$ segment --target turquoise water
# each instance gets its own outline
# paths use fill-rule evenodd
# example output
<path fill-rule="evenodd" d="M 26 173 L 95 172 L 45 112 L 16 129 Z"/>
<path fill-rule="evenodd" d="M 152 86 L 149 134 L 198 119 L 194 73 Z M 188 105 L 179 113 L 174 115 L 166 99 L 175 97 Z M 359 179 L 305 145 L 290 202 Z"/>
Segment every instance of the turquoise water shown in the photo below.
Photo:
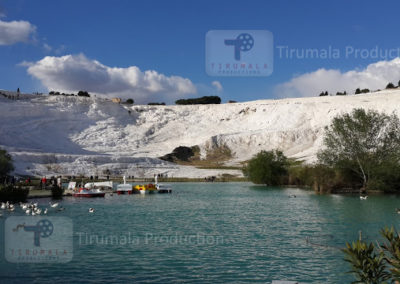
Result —
<path fill-rule="evenodd" d="M 38 264 L 8 263 L 2 256 L 0 264 L 0 282 L 80 283 L 108 281 L 113 282 L 155 282 L 159 283 L 174 282 L 270 282 L 274 280 L 294 280 L 305 283 L 348 283 L 353 279 L 351 275 L 344 273 L 350 269 L 340 250 L 346 241 L 357 239 L 360 229 L 365 239 L 372 240 L 379 238 L 378 230 L 385 225 L 397 225 L 400 217 L 394 210 L 400 206 L 400 199 L 395 196 L 371 196 L 364 202 L 356 196 L 332 195 L 317 195 L 308 190 L 258 187 L 247 183 L 173 183 L 173 194 L 108 196 L 96 199 L 84 199 L 64 198 L 62 205 L 66 210 L 60 212 L 50 211 L 48 216 L 64 216 L 72 219 L 74 236 L 73 260 L 67 263 Z M 1 243 L 4 244 L 4 222 L 7 216 L 2 216 L 0 230 Z M 38 204 L 48 205 L 49 200 L 41 199 Z M 90 207 L 96 208 L 94 214 L 87 213 Z M 12 216 L 23 215 L 22 211 L 15 211 Z M 107 238 L 113 238 L 113 243 L 106 243 Z M 5 249 L 3 244 L 0 253 L 4 256 Z"/>

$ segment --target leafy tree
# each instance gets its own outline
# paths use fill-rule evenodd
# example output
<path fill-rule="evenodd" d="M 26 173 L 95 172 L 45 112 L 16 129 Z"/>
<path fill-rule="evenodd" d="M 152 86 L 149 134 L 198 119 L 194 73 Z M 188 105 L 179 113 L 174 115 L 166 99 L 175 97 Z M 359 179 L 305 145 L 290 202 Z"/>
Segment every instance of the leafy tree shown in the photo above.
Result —
<path fill-rule="evenodd" d="M 393 83 L 391 83 L 391 82 L 387 84 L 386 89 L 392 89 L 396 88 Z"/>
<path fill-rule="evenodd" d="M 220 104 L 221 102 L 221 98 L 217 96 L 205 96 L 200 98 L 186 99 L 181 99 L 176 101 L 175 103 L 178 105 L 185 105 L 204 104 Z"/>
<path fill-rule="evenodd" d="M 12 160 L 11 156 L 5 151 L 6 150 L 0 149 L 0 178 L 2 179 L 7 176 L 10 172 L 14 170 L 13 163 L 12 165 Z"/>
<path fill-rule="evenodd" d="M 276 150 L 274 151 L 262 151 L 257 154 L 249 161 L 247 165 L 243 170 L 244 174 L 255 184 L 260 184 L 277 185 L 282 184 L 283 179 L 287 175 L 288 171 L 288 160 L 284 154 L 280 151 Z"/>
<path fill-rule="evenodd" d="M 360 88 L 357 88 L 355 92 L 355 94 L 361 94 L 361 92 Z"/>
<path fill-rule="evenodd" d="M 134 100 L 130 98 L 126 100 L 126 103 L 129 104 L 134 104 Z"/>
<path fill-rule="evenodd" d="M 328 92 L 326 91 L 327 92 L 322 92 L 318 95 L 321 96 L 328 96 Z"/>
<path fill-rule="evenodd" d="M 389 179 L 398 179 L 400 175 L 396 172 L 399 167 L 400 157 L 400 123 L 399 119 L 395 114 L 389 115 L 370 110 L 367 112 L 363 109 L 354 109 L 351 114 L 345 114 L 334 118 L 330 126 L 325 128 L 324 143 L 324 147 L 318 154 L 318 159 L 322 164 L 345 171 L 353 172 L 359 179 L 364 189 L 378 181 L 383 184 L 387 184 Z M 381 174 L 386 171 L 386 179 Z"/>
<path fill-rule="evenodd" d="M 78 96 L 85 97 L 90 97 L 90 94 L 86 91 L 79 91 L 78 94 Z"/>
<path fill-rule="evenodd" d="M 147 104 L 150 105 L 167 105 L 163 102 L 160 103 L 156 102 L 151 102 Z"/>

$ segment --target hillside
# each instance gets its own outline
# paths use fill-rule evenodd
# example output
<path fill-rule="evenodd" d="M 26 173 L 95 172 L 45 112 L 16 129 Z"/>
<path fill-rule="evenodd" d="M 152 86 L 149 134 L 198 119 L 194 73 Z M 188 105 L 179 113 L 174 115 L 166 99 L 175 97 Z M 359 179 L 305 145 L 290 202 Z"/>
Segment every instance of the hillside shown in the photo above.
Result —
<path fill-rule="evenodd" d="M 260 150 L 281 149 L 289 156 L 310 162 L 314 161 L 317 150 L 321 147 L 323 130 L 333 117 L 344 112 L 348 112 L 357 107 L 387 112 L 400 112 L 400 90 L 386 90 L 370 94 L 272 100 L 264 100 L 241 103 L 214 105 L 168 106 L 131 106 L 116 104 L 104 99 L 56 96 L 21 95 L 17 101 L 0 96 L 0 145 L 11 153 L 15 162 L 17 173 L 22 174 L 48 175 L 52 174 L 89 175 L 102 175 L 107 172 L 138 176 L 151 176 L 155 173 L 164 173 L 176 177 L 201 177 L 223 173 L 241 175 L 239 170 L 203 170 L 188 166 L 184 166 L 166 162 L 156 158 L 171 152 L 175 147 L 199 145 L 203 160 L 211 152 L 222 147 L 229 148 L 231 155 L 226 165 L 236 165 L 248 159 Z"/>

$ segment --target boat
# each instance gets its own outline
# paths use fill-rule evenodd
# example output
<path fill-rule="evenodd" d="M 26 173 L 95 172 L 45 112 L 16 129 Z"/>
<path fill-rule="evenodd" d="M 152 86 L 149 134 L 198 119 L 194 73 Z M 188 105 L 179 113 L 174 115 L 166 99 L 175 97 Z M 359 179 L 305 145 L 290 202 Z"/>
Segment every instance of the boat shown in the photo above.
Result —
<path fill-rule="evenodd" d="M 86 183 L 84 187 L 87 188 L 97 188 L 108 189 L 112 189 L 113 187 L 113 182 L 111 181 L 106 181 L 104 182 L 94 182 Z"/>
<path fill-rule="evenodd" d="M 78 192 L 74 192 L 73 195 L 75 197 L 104 197 L 105 195 L 106 194 L 99 189 L 97 188 L 87 189 L 89 188 L 79 188 Z"/>
<path fill-rule="evenodd" d="M 172 193 L 172 189 L 170 185 L 160 184 L 156 184 L 157 189 L 158 193 Z"/>
<path fill-rule="evenodd" d="M 126 182 L 126 178 L 124 175 L 123 179 L 124 183 L 117 186 L 117 190 L 116 190 L 118 195 L 123 194 L 132 194 L 133 192 L 133 188 L 131 184 L 127 184 Z"/>
<path fill-rule="evenodd" d="M 142 185 L 136 185 L 133 187 L 135 191 L 139 192 L 141 194 L 151 194 L 157 192 L 157 188 L 155 184 L 146 184 Z"/>
<path fill-rule="evenodd" d="M 158 181 L 158 177 L 159 176 L 155 175 L 155 185 L 157 189 L 158 193 L 172 193 L 172 187 L 169 185 L 163 184 L 159 184 Z"/>

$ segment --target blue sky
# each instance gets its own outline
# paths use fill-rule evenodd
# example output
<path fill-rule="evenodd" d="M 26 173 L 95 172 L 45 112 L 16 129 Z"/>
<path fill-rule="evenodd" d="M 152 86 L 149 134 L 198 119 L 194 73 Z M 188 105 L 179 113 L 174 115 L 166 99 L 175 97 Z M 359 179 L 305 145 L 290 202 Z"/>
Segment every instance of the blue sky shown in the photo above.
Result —
<path fill-rule="evenodd" d="M 0 89 L 15 89 L 19 87 L 25 92 L 44 91 L 57 85 L 51 85 L 52 70 L 42 68 L 58 68 L 59 61 L 27 71 L 46 56 L 58 58 L 67 55 L 77 56 L 71 64 L 79 64 L 79 60 L 96 61 L 105 66 L 123 68 L 137 66 L 141 71 L 152 70 L 167 77 L 177 76 L 190 80 L 197 91 L 187 95 L 184 90 L 179 95 L 183 97 L 218 94 L 226 101 L 230 99 L 241 101 L 289 96 L 315 95 L 315 91 L 324 87 L 333 93 L 335 86 L 339 90 L 351 88 L 355 84 L 373 88 L 390 80 L 396 80 L 398 65 L 393 63 L 396 56 L 385 58 L 345 56 L 346 47 L 368 51 L 376 47 L 382 50 L 397 49 L 400 45 L 398 37 L 400 20 L 398 16 L 400 5 L 398 1 L 232 1 L 79 1 L 28 1 L 0 1 L 1 22 L 28 21 L 35 29 L 27 39 L 13 43 L 7 42 L 0 45 Z M 210 30 L 270 30 L 274 37 L 274 71 L 269 77 L 209 77 L 205 71 L 205 34 Z M 280 58 L 277 46 L 287 46 L 292 49 L 316 49 L 320 52 L 330 46 L 340 51 L 339 58 Z M 382 60 L 386 67 L 378 71 L 364 71 L 368 66 Z M 345 73 L 352 70 L 359 73 L 349 81 Z M 148 100 L 169 100 L 158 93 Z M 71 91 L 77 84 L 63 81 L 60 86 L 68 89 L 67 84 L 72 84 Z M 218 90 L 211 84 L 217 80 L 224 89 Z M 76 72 L 82 79 L 82 74 L 74 67 L 64 72 Z M 323 80 L 321 84 L 310 86 L 317 78 Z M 372 83 L 365 79 L 372 76 L 376 76 Z M 327 72 L 315 73 L 323 67 Z M 311 78 L 305 78 L 304 73 L 310 73 Z M 75 80 L 72 75 L 68 80 Z M 381 73 L 390 74 L 385 77 Z M 186 85 L 186 90 L 192 89 Z"/>

